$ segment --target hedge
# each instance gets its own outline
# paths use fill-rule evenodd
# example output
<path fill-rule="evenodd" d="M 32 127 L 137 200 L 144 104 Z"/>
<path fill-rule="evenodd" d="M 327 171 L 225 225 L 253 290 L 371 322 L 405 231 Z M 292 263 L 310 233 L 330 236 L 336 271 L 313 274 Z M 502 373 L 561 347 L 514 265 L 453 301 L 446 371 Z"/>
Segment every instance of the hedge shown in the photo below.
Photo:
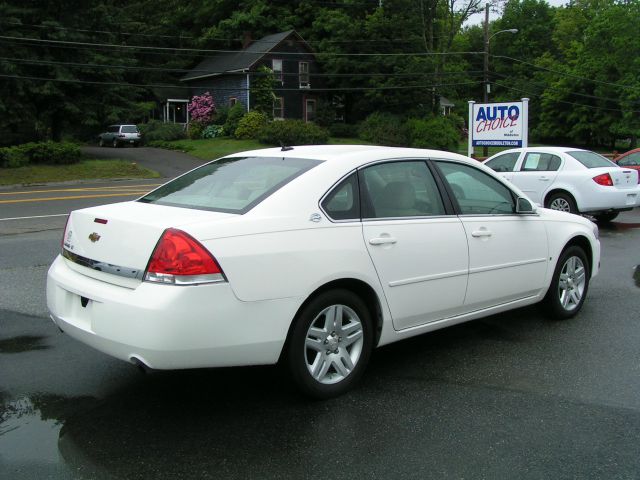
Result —
<path fill-rule="evenodd" d="M 60 143 L 48 141 L 49 142 L 33 142 L 15 146 L 2 148 L 0 150 L 0 166 L 4 168 L 16 168 L 32 164 L 44 164 L 55 165 L 79 163 L 84 158 L 77 144 L 66 142 L 60 142 Z"/>
<path fill-rule="evenodd" d="M 262 143 L 273 145 L 301 145 L 326 144 L 330 136 L 328 131 L 312 123 L 306 123 L 301 120 L 284 120 L 280 121 L 273 121 L 263 128 L 258 140 Z"/>

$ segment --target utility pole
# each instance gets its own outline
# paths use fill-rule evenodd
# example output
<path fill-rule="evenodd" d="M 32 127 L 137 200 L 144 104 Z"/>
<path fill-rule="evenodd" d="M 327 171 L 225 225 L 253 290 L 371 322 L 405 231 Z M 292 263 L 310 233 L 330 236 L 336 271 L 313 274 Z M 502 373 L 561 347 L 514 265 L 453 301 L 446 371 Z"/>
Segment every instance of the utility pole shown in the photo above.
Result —
<path fill-rule="evenodd" d="M 489 5 L 488 2 L 485 6 L 484 36 L 484 68 L 483 99 L 483 103 L 488 103 L 489 85 Z M 483 146 L 483 155 L 485 158 L 488 157 L 488 146 Z"/>

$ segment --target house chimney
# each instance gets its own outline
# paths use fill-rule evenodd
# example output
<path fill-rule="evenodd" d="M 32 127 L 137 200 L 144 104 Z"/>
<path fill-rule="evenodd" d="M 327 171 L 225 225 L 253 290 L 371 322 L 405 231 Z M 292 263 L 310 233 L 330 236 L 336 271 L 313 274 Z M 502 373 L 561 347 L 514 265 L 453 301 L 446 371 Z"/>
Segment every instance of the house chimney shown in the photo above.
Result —
<path fill-rule="evenodd" d="M 252 43 L 252 36 L 250 31 L 244 31 L 243 34 L 242 44 L 242 48 L 245 49 Z"/>

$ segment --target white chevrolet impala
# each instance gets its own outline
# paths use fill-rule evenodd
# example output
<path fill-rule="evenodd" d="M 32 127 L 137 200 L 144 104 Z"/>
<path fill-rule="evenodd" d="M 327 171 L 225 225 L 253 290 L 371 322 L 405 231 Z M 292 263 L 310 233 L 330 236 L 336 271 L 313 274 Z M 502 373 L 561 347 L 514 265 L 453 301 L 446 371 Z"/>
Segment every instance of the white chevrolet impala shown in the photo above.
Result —
<path fill-rule="evenodd" d="M 535 207 L 521 192 L 485 166 L 463 156 L 439 151 L 363 146 L 317 146 L 269 149 L 239 153 L 208 163 L 133 201 L 72 211 L 64 231 L 62 251 L 48 271 L 47 304 L 56 325 L 74 338 L 115 357 L 155 369 L 174 369 L 283 363 L 296 383 L 305 393 L 322 399 L 348 391 L 363 373 L 373 348 L 440 328 L 542 301 L 552 317 L 567 318 L 577 314 L 586 298 L 589 282 L 599 269 L 600 251 L 597 227 L 587 219 L 572 214 Z"/>

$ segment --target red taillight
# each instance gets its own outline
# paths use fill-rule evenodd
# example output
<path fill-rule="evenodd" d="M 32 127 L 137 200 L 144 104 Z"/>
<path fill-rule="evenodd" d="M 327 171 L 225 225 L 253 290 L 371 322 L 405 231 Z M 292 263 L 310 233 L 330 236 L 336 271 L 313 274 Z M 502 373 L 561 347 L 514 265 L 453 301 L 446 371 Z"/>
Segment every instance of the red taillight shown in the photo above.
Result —
<path fill-rule="evenodd" d="M 196 240 L 187 233 L 177 229 L 170 228 L 164 231 L 151 256 L 145 275 L 145 280 L 154 282 L 176 284 L 188 284 L 225 281 L 223 272 L 214 257 Z"/>
<path fill-rule="evenodd" d="M 604 186 L 613 186 L 613 182 L 611 176 L 608 173 L 602 174 L 592 178 L 598 184 Z"/>

